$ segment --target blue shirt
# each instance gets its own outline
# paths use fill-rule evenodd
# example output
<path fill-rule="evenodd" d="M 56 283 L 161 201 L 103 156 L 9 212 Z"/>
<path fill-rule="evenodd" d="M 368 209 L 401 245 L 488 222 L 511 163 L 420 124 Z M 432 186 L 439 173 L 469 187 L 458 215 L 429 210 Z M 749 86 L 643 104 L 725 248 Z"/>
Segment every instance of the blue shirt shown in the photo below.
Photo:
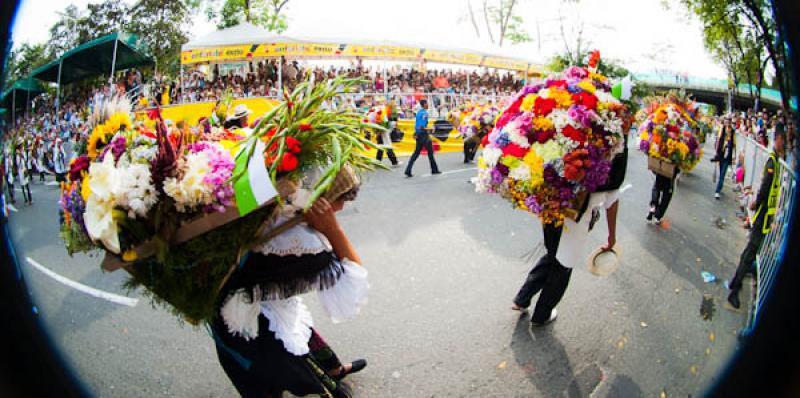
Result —
<path fill-rule="evenodd" d="M 416 113 L 415 124 L 415 134 L 420 133 L 426 133 L 426 129 L 428 124 L 428 113 L 426 109 L 422 108 Z"/>

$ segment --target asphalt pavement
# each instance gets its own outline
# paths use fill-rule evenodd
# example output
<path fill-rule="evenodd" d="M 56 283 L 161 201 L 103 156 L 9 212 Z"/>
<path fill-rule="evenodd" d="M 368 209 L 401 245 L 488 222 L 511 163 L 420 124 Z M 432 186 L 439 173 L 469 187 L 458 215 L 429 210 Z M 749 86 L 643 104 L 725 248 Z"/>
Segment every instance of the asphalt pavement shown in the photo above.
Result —
<path fill-rule="evenodd" d="M 369 270 L 371 287 L 369 302 L 356 319 L 336 325 L 326 318 L 313 293 L 307 296 L 318 329 L 343 359 L 368 358 L 368 368 L 348 378 L 360 397 L 578 397 L 697 396 L 714 381 L 736 348 L 736 331 L 746 323 L 746 313 L 722 309 L 726 294 L 723 280 L 731 278 L 747 236 L 734 217 L 734 196 L 728 182 L 721 200 L 713 199 L 712 166 L 707 155 L 693 172 L 681 176 L 663 227 L 645 223 L 654 175 L 646 170 L 646 158 L 632 147 L 619 213 L 618 242 L 622 252 L 620 267 L 607 277 L 594 276 L 583 266 L 576 267 L 554 324 L 532 330 L 527 315 L 510 310 L 511 301 L 541 249 L 541 226 L 535 217 L 513 209 L 499 197 L 476 193 L 468 180 L 475 174 L 474 165 L 461 163 L 461 154 L 437 154 L 442 175 L 430 175 L 427 158 L 420 156 L 411 179 L 402 175 L 403 167 L 368 175 L 357 199 L 340 212 L 340 220 Z M 86 384 L 98 397 L 232 397 L 237 395 L 218 363 L 213 343 L 205 329 L 179 323 L 163 308 L 154 308 L 141 291 L 124 291 L 125 272 L 103 273 L 97 256 L 68 256 L 58 235 L 57 186 L 32 184 L 34 206 L 24 206 L 19 192 L 10 225 L 20 264 L 41 317 L 58 346 Z M 604 221 L 592 232 L 586 254 L 603 243 L 607 235 Z M 701 271 L 712 272 L 719 280 L 705 283 Z M 750 296 L 748 286 L 741 297 Z"/>

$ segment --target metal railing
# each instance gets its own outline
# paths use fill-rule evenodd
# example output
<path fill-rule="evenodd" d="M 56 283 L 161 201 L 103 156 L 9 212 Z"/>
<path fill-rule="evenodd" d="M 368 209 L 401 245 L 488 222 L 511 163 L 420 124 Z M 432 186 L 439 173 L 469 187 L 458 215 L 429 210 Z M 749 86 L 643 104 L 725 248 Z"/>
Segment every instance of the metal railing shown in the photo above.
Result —
<path fill-rule="evenodd" d="M 776 211 L 770 231 L 764 238 L 758 252 L 756 262 L 756 278 L 753 303 L 748 312 L 748 322 L 742 333 L 750 334 L 757 324 L 775 283 L 775 279 L 782 264 L 789 223 L 795 204 L 794 198 L 797 187 L 797 174 L 788 163 L 780 159 L 780 166 L 778 171 L 780 180 L 780 191 Z M 770 150 L 762 146 L 752 139 L 737 133 L 737 137 L 740 153 L 744 154 L 745 172 L 743 186 L 750 186 L 757 191 L 763 177 L 763 169 L 770 155 Z"/>

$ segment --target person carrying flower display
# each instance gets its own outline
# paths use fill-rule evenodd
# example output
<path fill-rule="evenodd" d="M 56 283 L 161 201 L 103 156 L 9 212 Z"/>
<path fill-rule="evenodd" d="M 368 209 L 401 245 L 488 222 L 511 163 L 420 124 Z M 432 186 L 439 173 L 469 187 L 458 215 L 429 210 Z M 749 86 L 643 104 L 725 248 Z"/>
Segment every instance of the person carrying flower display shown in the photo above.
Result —
<path fill-rule="evenodd" d="M 494 120 L 498 112 L 496 108 L 492 106 L 484 106 L 478 105 L 467 108 L 467 112 L 458 123 L 458 130 L 464 141 L 464 163 L 470 163 L 474 160 L 479 144 L 488 133 L 494 124 Z"/>
<path fill-rule="evenodd" d="M 320 301 L 334 322 L 340 322 L 357 314 L 360 305 L 366 302 L 367 288 L 366 271 L 360 264 L 361 260 L 334 215 L 356 197 L 360 184 L 350 168 L 345 167 L 327 196 L 339 198 L 330 202 L 323 196 L 304 215 L 305 223 L 295 225 L 249 252 L 239 269 L 226 284 L 221 294 L 226 297 L 220 309 L 221 316 L 212 322 L 212 330 L 216 343 L 219 361 L 242 397 L 279 396 L 284 390 L 296 395 L 317 394 L 336 397 L 350 397 L 349 387 L 341 381 L 346 375 L 360 371 L 367 365 L 363 358 L 344 365 L 313 326 L 311 314 L 298 295 L 313 290 L 318 291 Z M 287 206 L 274 222 L 276 226 L 282 224 L 298 209 Z M 289 199 L 293 203 L 304 203 L 309 193 L 299 190 Z"/>
<path fill-rule="evenodd" d="M 384 152 L 385 151 L 393 167 L 397 167 L 400 163 L 397 158 L 392 146 L 392 141 L 389 133 L 396 123 L 396 118 L 393 113 L 394 108 L 391 104 L 383 105 L 378 104 L 368 109 L 365 116 L 364 122 L 374 124 L 383 128 L 379 131 L 375 131 L 377 143 L 385 147 L 377 149 L 376 158 L 377 161 L 382 161 Z M 383 98 L 379 96 L 379 102 L 383 102 Z"/>
<path fill-rule="evenodd" d="M 695 110 L 689 99 L 685 98 L 681 94 L 671 93 L 666 96 L 653 99 L 643 113 L 647 117 L 640 125 L 639 148 L 650 157 L 648 165 L 656 176 L 651 193 L 650 209 L 646 218 L 648 222 L 654 222 L 660 225 L 667 210 L 673 194 L 675 181 L 680 172 L 688 172 L 694 168 L 702 156 L 702 149 L 694 131 L 697 125 L 694 120 Z"/>
<path fill-rule="evenodd" d="M 545 253 L 530 272 L 515 298 L 512 309 L 523 310 L 530 306 L 533 295 L 540 294 L 530 321 L 535 325 L 543 325 L 556 319 L 556 308 L 567 288 L 573 267 L 580 261 L 580 252 L 564 246 L 581 246 L 580 242 L 593 224 L 590 214 L 595 207 L 610 208 L 617 199 L 612 195 L 592 194 L 609 181 L 612 159 L 623 150 L 624 143 L 622 118 L 625 108 L 612 94 L 608 79 L 595 71 L 599 56 L 593 56 L 589 68 L 570 67 L 559 75 L 548 78 L 545 83 L 525 87 L 498 117 L 494 128 L 487 138 L 478 166 L 478 175 L 474 180 L 478 192 L 497 193 L 511 202 L 514 207 L 538 215 L 543 227 Z"/>

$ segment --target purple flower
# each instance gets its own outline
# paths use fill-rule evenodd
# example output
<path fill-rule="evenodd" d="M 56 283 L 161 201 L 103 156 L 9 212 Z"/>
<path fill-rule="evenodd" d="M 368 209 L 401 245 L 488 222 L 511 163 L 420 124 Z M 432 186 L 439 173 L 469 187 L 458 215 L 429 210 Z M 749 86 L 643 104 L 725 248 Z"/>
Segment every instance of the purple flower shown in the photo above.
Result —
<path fill-rule="evenodd" d="M 645 140 L 640 140 L 639 146 L 640 150 L 648 154 L 650 146 L 650 142 Z"/>
<path fill-rule="evenodd" d="M 592 163 L 592 167 L 586 171 L 586 173 L 582 182 L 587 191 L 592 192 L 596 191 L 598 187 L 606 183 L 611 169 L 611 162 L 605 159 L 601 150 L 593 146 L 588 147 L 589 154 L 588 158 Z"/>
<path fill-rule="evenodd" d="M 597 116 L 593 111 L 589 110 L 583 105 L 571 105 L 568 111 L 568 115 L 574 120 L 581 124 L 584 128 L 588 128 L 592 127 L 592 122 L 593 116 Z"/>
<path fill-rule="evenodd" d="M 495 168 L 491 170 L 491 185 L 500 185 L 502 182 L 504 178 L 500 171 Z"/>
<path fill-rule="evenodd" d="M 587 71 L 583 68 L 578 67 L 574 66 L 571 66 L 564 71 L 564 75 L 566 79 L 571 80 L 575 80 L 579 81 L 587 77 L 588 75 Z"/>
<path fill-rule="evenodd" d="M 582 89 L 575 84 L 571 83 L 569 85 L 568 83 L 567 89 L 570 93 L 575 94 L 579 93 L 580 92 L 584 90 Z"/>
<path fill-rule="evenodd" d="M 498 162 L 494 169 L 501 173 L 501 175 L 506 176 L 508 176 L 510 170 L 509 167 L 504 164 Z"/>
<path fill-rule="evenodd" d="M 113 156 L 117 162 L 121 156 L 125 152 L 126 146 L 126 141 L 125 137 L 120 135 L 115 137 L 111 142 L 110 146 Z"/>
<path fill-rule="evenodd" d="M 530 195 L 532 196 L 527 197 L 524 201 L 525 206 L 532 211 L 532 212 L 537 213 L 541 212 L 541 207 L 536 198 L 534 195 Z"/>
<path fill-rule="evenodd" d="M 494 143 L 500 148 L 504 148 L 506 146 L 510 143 L 510 139 L 508 133 L 504 131 L 501 131 L 497 136 L 497 137 Z"/>

